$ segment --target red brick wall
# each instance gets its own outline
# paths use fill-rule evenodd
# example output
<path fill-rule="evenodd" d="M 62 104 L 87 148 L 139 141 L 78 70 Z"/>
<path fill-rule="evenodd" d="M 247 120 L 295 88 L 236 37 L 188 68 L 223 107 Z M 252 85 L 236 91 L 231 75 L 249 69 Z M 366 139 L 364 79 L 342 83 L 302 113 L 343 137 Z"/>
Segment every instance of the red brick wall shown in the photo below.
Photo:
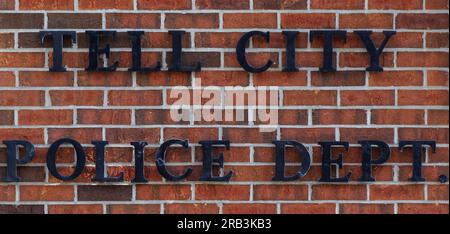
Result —
<path fill-rule="evenodd" d="M 449 172 L 448 129 L 448 0 L 139 0 L 0 0 L 0 140 L 28 140 L 36 145 L 36 157 L 32 163 L 18 167 L 22 183 L 0 183 L 0 213 L 283 213 L 448 213 L 448 183 L 438 183 L 438 176 Z M 261 133 L 250 123 L 175 123 L 168 118 L 169 99 L 168 92 L 176 85 L 191 86 L 194 77 L 199 77 L 204 85 L 228 86 L 232 85 L 253 86 L 278 85 L 281 91 L 280 125 L 275 133 Z M 186 63 L 203 62 L 203 71 L 195 73 L 170 73 L 165 71 L 145 74 L 128 72 L 131 50 L 126 31 L 138 28 L 146 31 L 143 47 L 143 65 L 151 66 L 159 59 L 166 71 L 171 49 L 170 29 L 183 29 L 188 32 L 184 42 Z M 81 142 L 88 152 L 88 165 L 84 173 L 73 182 L 61 182 L 51 176 L 45 166 L 45 155 L 50 144 L 61 137 L 71 137 Z M 272 182 L 274 171 L 274 150 L 271 140 L 293 139 L 306 144 L 312 155 L 313 162 L 311 170 L 305 178 L 294 182 Z M 88 47 L 84 32 L 88 29 L 118 30 L 118 37 L 112 44 L 112 59 L 120 61 L 119 71 L 112 73 L 86 72 Z M 231 151 L 225 152 L 225 171 L 233 170 L 235 174 L 228 183 L 206 183 L 198 181 L 201 170 L 201 149 L 197 143 L 207 139 L 229 139 L 232 143 Z M 351 148 L 344 156 L 344 167 L 338 171 L 341 176 L 352 170 L 351 182 L 339 184 L 320 183 L 320 149 L 317 142 L 326 140 L 350 141 Z M 360 175 L 361 153 L 356 141 L 365 137 L 385 141 L 392 146 L 392 157 L 387 163 L 374 168 L 375 183 L 356 182 Z M 255 29 L 272 32 L 269 46 L 256 38 L 252 44 L 252 61 L 256 63 L 270 58 L 276 63 L 269 71 L 259 74 L 246 73 L 236 61 L 235 46 L 243 33 Z M 190 150 L 172 149 L 167 157 L 172 171 L 179 172 L 190 165 L 195 171 L 187 181 L 174 183 L 163 181 L 154 164 L 155 151 L 159 144 L 170 138 L 189 139 Z M 50 43 L 40 44 L 39 31 L 54 29 L 74 30 L 78 32 L 78 44 L 65 48 L 64 63 L 69 67 L 66 73 L 49 73 L 53 54 Z M 335 57 L 338 73 L 320 74 L 322 44 L 319 40 L 308 42 L 308 32 L 315 29 L 340 29 L 349 31 L 347 44 L 336 41 Z M 359 29 L 375 30 L 374 38 L 380 44 L 383 29 L 397 31 L 385 50 L 381 61 L 386 71 L 377 73 L 364 71 L 369 62 L 369 57 L 363 45 L 352 32 Z M 422 168 L 427 182 L 408 182 L 412 168 L 411 151 L 397 152 L 399 140 L 437 140 L 437 154 L 427 152 Z M 94 154 L 90 142 L 94 140 L 109 140 L 106 159 L 110 175 L 125 171 L 126 183 L 101 185 L 92 183 Z M 299 73 L 282 73 L 284 50 L 283 29 L 300 31 L 297 47 Z M 146 175 L 151 182 L 145 184 L 132 184 L 134 166 L 133 149 L 129 143 L 136 140 L 144 140 L 150 143 L 146 150 Z M 59 153 L 60 172 L 70 173 L 72 160 L 69 149 Z M 0 144 L 0 176 L 5 175 L 6 147 Z M 288 160 L 296 165 L 295 156 L 290 154 Z"/>

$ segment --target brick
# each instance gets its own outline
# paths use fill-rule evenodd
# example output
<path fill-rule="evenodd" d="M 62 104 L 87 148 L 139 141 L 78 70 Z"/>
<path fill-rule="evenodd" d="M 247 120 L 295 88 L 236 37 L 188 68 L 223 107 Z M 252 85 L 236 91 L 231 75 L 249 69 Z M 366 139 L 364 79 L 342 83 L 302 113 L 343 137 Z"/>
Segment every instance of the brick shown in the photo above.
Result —
<path fill-rule="evenodd" d="M 263 73 L 254 74 L 253 77 L 253 81 L 255 86 L 306 86 L 307 84 L 307 73 L 305 72 L 285 73 L 287 72 L 265 72 Z M 276 80 L 272 78 L 277 77 Z"/>
<path fill-rule="evenodd" d="M 429 185 L 428 188 L 428 200 L 444 200 L 444 201 L 449 199 L 449 186 L 447 185 Z"/>
<path fill-rule="evenodd" d="M 438 203 L 432 204 L 412 204 L 409 203 L 405 204 L 399 204 L 398 207 L 398 213 L 401 214 L 419 214 L 417 213 L 424 214 L 448 214 L 449 212 L 449 208 L 448 204 L 436 204 Z"/>
<path fill-rule="evenodd" d="M 104 186 L 91 186 L 87 185 L 85 186 L 78 186 L 78 200 L 81 201 L 131 201 L 132 191 L 132 186 L 112 186 L 108 185 Z"/>
<path fill-rule="evenodd" d="M 444 9 L 449 9 L 449 5 L 448 0 L 427 0 L 426 3 L 425 8 L 428 9 L 437 9 L 435 10 Z"/>
<path fill-rule="evenodd" d="M 14 111 L 2 110 L 0 110 L 0 125 L 13 125 L 14 123 Z"/>
<path fill-rule="evenodd" d="M 214 139 L 218 139 L 218 129 L 214 128 L 165 128 L 164 131 L 164 140 L 173 139 L 186 139 L 190 141 L 188 142 L 196 142 L 196 143 L 203 140 Z"/>
<path fill-rule="evenodd" d="M 340 204 L 340 214 L 394 214 L 394 205 L 390 204 Z"/>
<path fill-rule="evenodd" d="M 50 92 L 51 104 L 54 106 L 99 106 L 103 105 L 103 91 L 91 90 L 52 90 Z"/>
<path fill-rule="evenodd" d="M 341 104 L 345 106 L 377 106 L 394 105 L 394 92 L 391 90 L 370 90 L 366 91 L 350 90 L 345 90 L 340 92 L 341 98 Z"/>
<path fill-rule="evenodd" d="M 397 56 L 397 66 L 402 67 L 448 67 L 449 63 L 448 54 L 447 52 L 400 52 Z"/>
<path fill-rule="evenodd" d="M 81 143 L 90 144 L 92 140 L 101 140 L 102 138 L 102 130 L 99 128 L 72 128 L 74 129 L 68 128 L 51 128 L 49 129 L 48 130 L 48 143 L 52 143 L 57 140 L 63 138 L 71 138 Z"/>
<path fill-rule="evenodd" d="M 149 0 L 137 0 L 137 5 L 139 10 L 187 10 L 192 8 L 192 4 L 191 6 L 192 1 L 190 0 L 185 0 L 169 1 Z"/>
<path fill-rule="evenodd" d="M 448 86 L 449 84 L 449 76 L 448 72 L 444 71 L 428 71 L 427 75 L 428 83 L 429 86 Z"/>
<path fill-rule="evenodd" d="M 317 29 L 326 28 L 330 29 L 335 28 L 335 14 L 321 13 L 322 14 L 316 13 L 287 13 L 281 15 L 281 25 L 282 29 L 306 29 L 315 28 Z"/>
<path fill-rule="evenodd" d="M 420 71 L 386 71 L 382 72 L 373 72 L 369 73 L 369 86 L 384 86 L 388 87 L 393 86 L 423 86 L 423 73 Z"/>
<path fill-rule="evenodd" d="M 159 29 L 160 27 L 160 16 L 157 14 L 153 14 L 141 13 L 137 14 L 133 13 L 107 13 L 106 16 L 106 28 L 133 28 L 140 29 L 138 28 Z"/>
<path fill-rule="evenodd" d="M 40 68 L 44 67 L 45 60 L 44 55 L 44 53 L 34 52 L 25 52 L 21 53 L 13 52 L 0 52 L 0 57 L 2 58 L 0 61 L 0 68 L 2 67 L 15 68 Z"/>
<path fill-rule="evenodd" d="M 131 125 L 131 110 L 100 110 L 86 109 L 82 109 L 77 111 L 78 120 L 77 121 L 78 124 L 92 124 L 113 125 Z"/>
<path fill-rule="evenodd" d="M 275 10 L 296 10 L 307 9 L 307 0 L 254 0 L 254 9 Z"/>
<path fill-rule="evenodd" d="M 446 29 L 449 27 L 448 14 L 435 14 L 417 13 L 413 14 L 405 13 L 399 13 L 396 18 L 396 28 L 401 29 Z"/>
<path fill-rule="evenodd" d="M 80 0 L 78 1 L 79 9 L 82 10 L 91 10 L 110 9 L 131 10 L 133 9 L 133 1 L 131 0 Z"/>
<path fill-rule="evenodd" d="M 424 189 L 423 185 L 370 185 L 370 199 L 373 200 L 424 200 Z"/>
<path fill-rule="evenodd" d="M 5 29 L 39 29 L 43 28 L 44 24 L 44 14 L 38 13 L 0 13 L 0 22 L 2 22 L 2 28 Z"/>
<path fill-rule="evenodd" d="M 26 87 L 53 87 L 74 86 L 74 80 L 73 73 L 71 72 L 58 73 L 42 72 L 35 71 L 31 72 L 27 71 L 20 71 L 19 74 L 19 85 Z"/>
<path fill-rule="evenodd" d="M 449 111 L 447 110 L 429 110 L 428 113 L 428 124 L 433 125 L 448 125 L 449 123 Z"/>
<path fill-rule="evenodd" d="M 160 214 L 160 205 L 158 204 L 112 204 L 107 206 L 107 208 L 108 214 Z"/>
<path fill-rule="evenodd" d="M 308 114 L 306 110 L 279 110 L 279 124 L 286 125 L 307 125 L 308 121 Z"/>
<path fill-rule="evenodd" d="M 406 105 L 427 106 L 447 106 L 449 103 L 449 95 L 448 91 L 442 90 L 399 90 L 398 95 L 398 105 Z"/>
<path fill-rule="evenodd" d="M 44 205 L 0 205 L 0 214 L 44 214 Z"/>
<path fill-rule="evenodd" d="M 232 141 L 230 142 L 241 143 L 268 143 L 275 139 L 276 137 L 276 133 L 274 132 L 261 132 L 259 128 L 226 128 L 224 129 L 223 130 L 223 138 Z"/>
<path fill-rule="evenodd" d="M 399 135 L 399 139 L 404 140 L 415 140 L 419 139 L 424 140 L 435 141 L 439 143 L 448 143 L 449 141 L 449 136 L 448 129 L 444 128 L 400 128 L 398 133 Z"/>
<path fill-rule="evenodd" d="M 245 72 L 237 71 L 202 71 L 204 72 L 200 72 L 196 73 L 196 78 L 200 80 L 202 86 L 248 86 L 249 82 L 249 74 Z"/>
<path fill-rule="evenodd" d="M 369 0 L 369 9 L 388 10 L 421 10 L 423 6 L 422 0 L 400 0 L 396 1 L 382 0 Z"/>
<path fill-rule="evenodd" d="M 14 34 L 8 33 L 1 33 L 0 36 L 0 48 L 13 48 L 14 46 Z"/>
<path fill-rule="evenodd" d="M 312 199 L 315 200 L 366 200 L 367 196 L 366 185 L 331 185 L 327 184 L 325 185 L 313 185 L 312 190 Z"/>
<path fill-rule="evenodd" d="M 224 20 L 223 27 L 227 29 L 228 28 L 277 28 L 277 15 L 270 13 L 251 13 L 253 14 L 245 13 L 231 13 L 229 14 L 224 14 L 223 19 Z"/>
<path fill-rule="evenodd" d="M 364 0 L 351 0 L 343 1 L 323 0 L 312 0 L 311 3 L 311 9 L 332 9 L 347 10 L 351 10 L 364 9 L 365 4 Z"/>
<path fill-rule="evenodd" d="M 20 110 L 18 116 L 19 124 L 22 125 L 69 125 L 73 124 L 73 110 Z"/>
<path fill-rule="evenodd" d="M 282 130 L 281 128 L 281 133 L 282 139 L 291 139 L 296 140 L 300 142 L 307 143 L 316 143 L 320 141 L 334 141 L 335 139 L 335 130 L 331 128 L 307 128 L 297 129 L 287 128 L 283 128 Z"/>
<path fill-rule="evenodd" d="M 354 52 L 344 52 L 340 54 L 340 58 L 339 65 L 341 67 L 368 67 L 370 63 L 370 57 L 368 53 Z M 393 67 L 394 65 L 394 54 L 392 53 L 383 53 L 380 57 L 380 66 L 383 67 Z"/>
<path fill-rule="evenodd" d="M 365 84 L 365 74 L 362 72 L 342 72 L 328 73 L 316 72 L 312 72 L 312 78 L 311 78 L 313 87 L 314 86 L 364 86 Z"/>
<path fill-rule="evenodd" d="M 281 207 L 281 213 L 284 214 L 335 214 L 336 212 L 336 204 L 332 203 L 307 203 L 305 204 L 282 204 Z"/>
<path fill-rule="evenodd" d="M 0 10 L 14 10 L 15 8 L 15 1 L 14 1 L 8 0 L 10 1 L 4 1 L 0 2 Z"/>
<path fill-rule="evenodd" d="M 425 123 L 424 118 L 425 114 L 423 110 L 399 110 L 383 109 L 371 110 L 371 119 L 373 124 L 387 125 L 391 124 L 406 125 L 420 125 Z"/>
<path fill-rule="evenodd" d="M 101 204 L 90 204 L 84 205 L 49 205 L 48 208 L 48 213 L 51 214 L 103 214 L 103 205 Z"/>
<path fill-rule="evenodd" d="M 277 212 L 276 204 L 263 204 L 247 203 L 244 203 L 240 204 L 224 204 L 222 210 L 223 208 L 223 214 L 276 214 Z"/>
<path fill-rule="evenodd" d="M 362 129 L 362 128 L 357 129 L 347 128 L 341 128 L 340 131 L 340 138 L 343 140 L 348 141 L 351 143 L 356 143 L 360 140 L 372 140 L 374 139 L 383 141 L 387 143 L 394 143 L 394 129 L 386 128 L 366 128 Z"/>
<path fill-rule="evenodd" d="M 23 201 L 74 201 L 74 186 L 68 186 L 60 185 L 56 186 L 36 185 L 21 185 L 20 188 L 20 200 Z"/>
<path fill-rule="evenodd" d="M 219 28 L 219 15 L 214 13 L 192 14 L 183 14 L 172 13 L 166 14 L 165 23 L 165 28 L 171 29 L 194 28 Z"/>
<path fill-rule="evenodd" d="M 325 109 L 323 110 L 313 110 L 313 124 L 318 125 L 332 125 L 336 124 L 340 125 L 351 124 L 367 124 L 366 110 L 349 110 Z"/>
<path fill-rule="evenodd" d="M 78 72 L 78 86 L 101 87 L 111 87 L 132 86 L 132 77 L 131 73 L 127 72 L 116 72 L 112 73 L 96 72 Z"/>
<path fill-rule="evenodd" d="M 95 13 L 48 13 L 48 28 L 70 29 L 74 28 L 91 29 L 100 29 L 102 26 L 102 18 L 101 14 Z"/>
<path fill-rule="evenodd" d="M 31 90 L 8 90 L 0 92 L 0 106 L 43 106 L 45 102 L 44 97 L 44 93 L 43 91 Z"/>
<path fill-rule="evenodd" d="M 158 90 L 113 90 L 109 92 L 108 97 L 109 100 L 108 103 L 111 106 L 156 106 L 162 104 L 162 92 Z"/>
<path fill-rule="evenodd" d="M 422 175 L 426 180 L 431 181 L 438 181 L 439 176 L 444 175 L 448 177 L 449 175 L 448 166 L 424 166 L 422 169 Z M 399 181 L 409 181 L 412 176 L 412 166 L 402 166 L 401 168 L 400 166 L 399 177 Z M 432 155 L 431 152 L 430 155 Z"/>
<path fill-rule="evenodd" d="M 64 62 L 64 63 L 67 68 L 81 68 L 85 69 L 88 65 L 88 53 L 82 52 L 63 52 L 63 61 L 70 61 L 70 63 Z M 48 57 L 48 64 L 52 64 L 53 58 L 53 52 L 49 52 Z"/>
<path fill-rule="evenodd" d="M 426 47 L 429 48 L 448 48 L 449 46 L 449 34 L 447 33 L 427 33 L 426 36 Z"/>
<path fill-rule="evenodd" d="M 0 87 L 8 87 L 15 86 L 15 76 L 13 72 L 0 72 Z"/>
<path fill-rule="evenodd" d="M 188 203 L 190 204 L 182 203 L 168 203 L 164 205 L 164 214 L 217 214 L 219 213 L 219 209 L 216 204 L 202 203 Z"/>
<path fill-rule="evenodd" d="M 67 0 L 63 1 L 59 0 L 35 0 L 31 1 L 27 0 L 20 0 L 19 5 L 19 9 L 22 10 L 74 10 L 73 6 L 74 6 L 73 0 Z"/>
<path fill-rule="evenodd" d="M 140 86 L 190 86 L 191 84 L 190 74 L 189 73 L 177 72 L 157 72 L 155 73 L 148 74 L 144 73 L 137 73 L 137 84 Z"/>
<path fill-rule="evenodd" d="M 254 200 L 308 200 L 308 187 L 304 185 L 255 185 L 253 195 Z"/>
<path fill-rule="evenodd" d="M 165 184 L 167 185 L 136 185 L 136 199 L 139 200 L 191 200 L 191 185 L 177 185 L 173 184 L 171 185 Z"/>
<path fill-rule="evenodd" d="M 204 184 L 200 184 L 195 186 L 196 201 L 197 200 L 249 200 L 250 196 L 250 190 L 249 186 L 245 185 L 226 185 Z"/>
<path fill-rule="evenodd" d="M 297 105 L 329 105 L 333 106 L 337 104 L 337 96 L 336 98 L 337 93 L 336 91 L 328 90 L 316 90 L 314 91 L 284 91 L 284 105 L 290 106 Z"/>
<path fill-rule="evenodd" d="M 449 152 L 448 148 L 442 147 L 438 147 L 437 150 L 436 154 L 432 154 L 429 158 L 429 162 L 449 162 Z"/>
<path fill-rule="evenodd" d="M 44 136 L 43 129 L 39 129 L 35 128 L 31 129 L 23 128 L 4 128 L 0 129 L 0 139 L 1 141 L 14 139 L 17 140 L 26 140 L 31 142 L 35 144 L 44 143 Z"/>
<path fill-rule="evenodd" d="M 15 186 L 2 185 L 1 187 L 0 185 L 0 201 L 4 202 L 11 201 L 9 202 L 15 201 L 15 196 L 16 192 L 15 190 Z M 1 211 L 1 207 L 0 209 Z"/>
<path fill-rule="evenodd" d="M 243 33 L 239 33 L 217 32 L 197 32 L 195 35 L 195 43 L 196 47 L 203 48 L 235 48 L 238 43 L 238 42 L 243 35 Z"/>
<path fill-rule="evenodd" d="M 339 27 L 342 29 L 346 28 L 351 29 L 365 29 L 369 28 L 380 29 L 393 29 L 393 14 L 378 13 L 370 14 L 364 14 L 354 13 L 352 14 L 339 14 Z"/>
<path fill-rule="evenodd" d="M 112 143 L 116 143 L 129 144 L 130 142 L 141 141 L 145 141 L 149 143 L 159 143 L 159 129 L 153 128 L 113 128 L 111 129 L 106 129 L 106 139 Z"/>
<path fill-rule="evenodd" d="M 144 125 L 165 124 L 186 124 L 190 122 L 181 120 L 179 121 L 172 120 L 171 115 L 171 111 L 169 110 L 156 109 L 152 109 L 150 110 L 136 110 L 136 124 L 139 125 Z"/>
<path fill-rule="evenodd" d="M 211 9 L 230 10 L 248 10 L 250 6 L 248 0 L 199 0 L 195 2 L 198 9 Z"/>

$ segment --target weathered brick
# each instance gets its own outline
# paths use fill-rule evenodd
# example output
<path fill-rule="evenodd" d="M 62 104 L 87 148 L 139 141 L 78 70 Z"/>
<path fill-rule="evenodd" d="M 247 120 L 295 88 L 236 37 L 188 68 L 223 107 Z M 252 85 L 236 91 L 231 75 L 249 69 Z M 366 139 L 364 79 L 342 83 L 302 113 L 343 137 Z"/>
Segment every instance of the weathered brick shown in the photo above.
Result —
<path fill-rule="evenodd" d="M 29 0 L 20 0 L 19 3 L 19 9 L 22 10 L 72 10 L 74 9 L 74 5 L 73 0 L 63 0 L 65 1 L 57 0 L 35 0 L 31 1 Z"/>

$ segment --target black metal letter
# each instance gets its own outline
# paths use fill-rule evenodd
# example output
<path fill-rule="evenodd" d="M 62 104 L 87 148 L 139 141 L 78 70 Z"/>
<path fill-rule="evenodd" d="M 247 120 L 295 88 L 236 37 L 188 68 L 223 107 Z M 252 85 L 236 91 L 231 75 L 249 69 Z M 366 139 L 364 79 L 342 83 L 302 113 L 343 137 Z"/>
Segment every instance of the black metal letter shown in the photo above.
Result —
<path fill-rule="evenodd" d="M 184 179 L 188 177 L 192 172 L 192 168 L 188 168 L 183 175 L 179 176 L 175 176 L 170 173 L 167 169 L 167 168 L 165 164 L 165 154 L 168 148 L 172 145 L 177 144 L 181 145 L 185 148 L 188 148 L 188 142 L 186 139 L 185 141 L 179 140 L 168 140 L 161 145 L 156 154 L 156 165 L 158 170 L 161 175 L 169 181 L 179 181 Z"/>
<path fill-rule="evenodd" d="M 264 37 L 264 38 L 268 43 L 270 40 L 270 34 L 268 31 L 267 33 L 260 31 L 250 31 L 252 32 L 245 33 L 239 41 L 236 49 L 237 59 L 238 60 L 240 65 L 248 72 L 255 73 L 259 73 L 263 72 L 267 70 L 273 65 L 273 61 L 269 60 L 264 66 L 257 68 L 254 67 L 249 64 L 246 57 L 246 46 L 247 46 L 250 39 L 254 36 L 259 36 Z"/>
<path fill-rule="evenodd" d="M 145 183 L 149 181 L 145 178 L 144 171 L 144 147 L 149 144 L 146 142 L 133 142 L 130 144 L 134 146 L 135 164 L 135 178 L 131 181 L 134 183 Z"/>
<path fill-rule="evenodd" d="M 311 160 L 310 155 L 308 151 L 304 145 L 295 141 L 272 141 L 276 146 L 276 170 L 275 175 L 272 180 L 275 181 L 294 181 L 305 176 L 310 168 Z M 285 149 L 287 145 L 295 147 L 299 154 L 299 158 L 302 159 L 301 171 L 293 176 L 285 177 Z"/>
<path fill-rule="evenodd" d="M 2 141 L 7 147 L 7 164 L 6 177 L 4 177 L 4 182 L 19 182 L 20 178 L 17 175 L 17 164 L 25 164 L 31 162 L 35 155 L 35 149 L 32 143 L 25 141 Z M 20 157 L 18 150 L 18 146 L 21 146 L 25 148 L 25 153 L 23 157 Z"/>
<path fill-rule="evenodd" d="M 100 36 L 111 36 L 114 40 L 116 33 L 116 31 L 86 31 L 87 36 L 88 34 L 89 40 L 89 65 L 87 69 L 86 67 L 86 71 L 94 71 L 111 72 L 116 70 L 119 64 L 117 60 L 114 64 L 108 67 L 99 67 L 98 64 L 98 56 L 102 54 L 106 54 L 105 55 L 108 60 L 110 57 L 110 46 L 108 43 L 104 48 L 100 49 L 99 44 Z"/>
<path fill-rule="evenodd" d="M 370 66 L 365 70 L 370 71 L 379 72 L 383 71 L 383 69 L 380 65 L 380 61 L 379 59 L 387 43 L 392 36 L 396 34 L 396 32 L 394 31 L 385 31 L 383 32 L 385 36 L 385 37 L 380 47 L 377 49 L 373 42 L 371 38 L 372 31 L 355 31 L 354 33 L 358 35 L 363 42 L 370 56 Z"/>
<path fill-rule="evenodd" d="M 177 30 L 172 30 L 168 32 L 170 33 L 168 34 L 172 35 L 172 63 L 169 67 L 168 69 L 169 71 L 182 72 L 196 72 L 201 71 L 201 63 L 197 62 L 196 66 L 192 67 L 188 66 L 184 66 L 182 62 L 182 37 L 185 33 L 185 31 Z"/>
<path fill-rule="evenodd" d="M 147 72 L 160 71 L 161 69 L 161 62 L 157 62 L 156 66 L 152 68 L 142 68 L 141 65 L 141 36 L 144 35 L 144 31 L 128 31 L 128 33 L 131 37 L 132 45 L 132 66 L 129 70 L 129 71 L 136 72 Z"/>
<path fill-rule="evenodd" d="M 341 154 L 340 153 L 337 159 L 332 159 L 331 150 L 333 145 L 334 146 L 344 146 L 347 152 L 349 148 L 349 143 L 347 142 L 318 142 L 320 143 L 318 144 L 322 146 L 322 176 L 319 181 L 322 182 L 348 182 L 350 178 L 352 173 L 351 172 L 346 175 L 346 176 L 339 178 L 331 178 L 331 164 L 335 163 L 336 164 L 341 168 L 343 167 L 343 155 Z"/>
<path fill-rule="evenodd" d="M 47 153 L 47 166 L 50 173 L 56 178 L 64 181 L 73 180 L 81 174 L 84 169 L 86 160 L 84 149 L 80 143 L 72 139 L 66 138 L 55 141 L 50 147 Z M 69 176 L 64 176 L 59 173 L 56 166 L 56 158 L 57 152 L 59 148 L 62 144 L 66 144 L 70 144 L 74 147 L 76 154 L 76 165 L 73 173 Z"/>
<path fill-rule="evenodd" d="M 381 164 L 385 162 L 389 159 L 390 155 L 390 148 L 385 142 L 379 141 L 359 141 L 358 143 L 362 145 L 362 175 L 360 179 L 358 180 L 366 182 L 372 182 L 376 180 L 372 177 L 372 165 L 375 164 Z M 376 145 L 380 150 L 380 155 L 378 159 L 372 160 L 372 146 Z"/>
<path fill-rule="evenodd" d="M 323 53 L 323 67 L 319 68 L 321 72 L 334 72 L 337 70 L 336 69 L 333 65 L 333 42 L 334 36 L 337 36 L 345 42 L 346 42 L 347 38 L 346 33 L 347 35 L 347 32 L 342 30 L 312 30 L 314 31 L 310 31 L 310 42 L 312 42 L 314 38 L 315 37 L 319 35 L 323 35 L 324 42 Z"/>
<path fill-rule="evenodd" d="M 50 72 L 64 72 L 67 70 L 66 69 L 63 64 L 63 42 L 64 36 L 69 36 L 72 43 L 76 43 L 76 32 L 74 31 L 41 31 L 40 34 L 41 43 L 43 44 L 46 37 L 49 36 L 53 38 L 53 65 L 54 66 L 49 69 Z"/>
<path fill-rule="evenodd" d="M 217 177 L 212 175 L 212 167 L 214 163 L 217 163 L 222 170 L 224 166 L 224 158 L 223 153 L 219 153 L 219 157 L 215 158 L 213 158 L 212 153 L 212 146 L 224 145 L 228 151 L 230 148 L 230 142 L 228 141 L 200 141 L 199 144 L 201 144 L 203 148 L 203 172 L 200 181 L 225 181 L 225 182 L 230 180 L 233 173 L 232 171 L 228 172 L 228 174 L 224 176 L 221 176 Z"/>
<path fill-rule="evenodd" d="M 119 176 L 117 177 L 108 177 L 106 172 L 105 174 L 105 160 L 104 162 L 105 146 L 109 144 L 108 143 L 107 141 L 92 141 L 92 143 L 95 147 L 96 152 L 95 161 L 96 165 L 95 176 L 92 180 L 94 182 L 122 182 L 124 179 L 124 172 L 120 172 Z"/>
<path fill-rule="evenodd" d="M 287 40 L 286 47 L 286 67 L 282 69 L 285 72 L 298 72 L 299 70 L 296 66 L 296 40 L 299 33 L 298 31 L 283 31 L 283 33 Z"/>
<path fill-rule="evenodd" d="M 412 177 L 408 180 L 413 181 L 421 182 L 419 181 L 425 181 L 425 178 L 422 177 L 422 149 L 426 146 L 430 146 L 432 149 L 433 153 L 436 153 L 436 142 L 434 141 L 400 141 L 399 145 L 399 149 L 402 153 L 404 147 L 411 145 L 413 149 L 413 173 Z"/>

